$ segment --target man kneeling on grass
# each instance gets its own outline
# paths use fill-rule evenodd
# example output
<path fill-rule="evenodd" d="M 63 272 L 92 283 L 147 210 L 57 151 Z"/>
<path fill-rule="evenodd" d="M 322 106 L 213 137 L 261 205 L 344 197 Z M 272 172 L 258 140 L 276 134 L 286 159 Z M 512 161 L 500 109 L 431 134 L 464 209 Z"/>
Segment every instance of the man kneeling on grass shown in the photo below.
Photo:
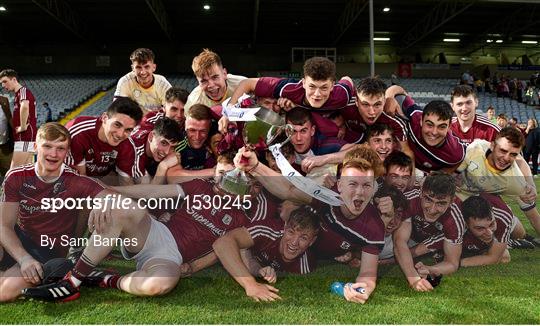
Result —
<path fill-rule="evenodd" d="M 261 221 L 256 221 L 246 227 L 235 229 L 215 241 L 213 245 L 214 250 L 224 267 L 231 275 L 246 291 L 246 295 L 258 301 L 272 301 L 282 298 L 277 294 L 279 290 L 268 284 L 262 284 L 255 281 L 255 276 L 260 276 L 270 283 L 275 283 L 277 279 L 276 272 L 283 271 L 301 274 L 309 273 L 315 268 L 316 257 L 308 248 L 315 242 L 319 229 L 319 220 L 314 210 L 308 206 L 303 206 L 293 211 L 285 224 L 282 219 L 269 217 Z M 249 247 L 250 251 L 240 251 Z M 247 254 L 241 256 L 242 252 Z"/>

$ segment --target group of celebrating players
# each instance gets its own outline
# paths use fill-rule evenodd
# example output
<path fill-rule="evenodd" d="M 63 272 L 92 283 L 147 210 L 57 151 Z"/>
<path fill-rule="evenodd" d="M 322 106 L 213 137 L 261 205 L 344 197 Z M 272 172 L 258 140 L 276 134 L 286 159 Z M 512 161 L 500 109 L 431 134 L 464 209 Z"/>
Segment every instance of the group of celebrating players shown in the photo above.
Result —
<path fill-rule="evenodd" d="M 35 102 L 30 91 L 20 84 L 13 69 L 0 72 L 2 86 L 15 93 L 15 153 L 19 152 L 4 180 L 0 221 L 0 302 L 11 301 L 22 295 L 52 301 L 69 301 L 79 298 L 81 285 L 114 288 L 139 296 L 153 296 L 171 292 L 181 279 L 219 262 L 245 290 L 247 297 L 269 302 L 280 298 L 275 283 L 282 271 L 303 274 L 313 272 L 319 259 L 331 259 L 358 269 L 357 278 L 343 289 L 347 301 L 365 303 L 375 290 L 378 264 L 398 263 L 411 289 L 430 292 L 443 275 L 454 274 L 459 268 L 510 262 L 509 248 L 535 242 L 500 195 L 515 200 L 536 231 L 540 235 L 540 216 L 536 207 L 537 190 L 528 163 L 520 156 L 525 137 L 514 127 L 499 128 L 477 113 L 478 97 L 468 85 L 455 86 L 449 103 L 435 99 L 422 108 L 398 84 L 388 87 L 377 77 L 365 77 L 356 86 L 349 76 L 336 80 L 335 63 L 319 56 L 306 60 L 302 80 L 269 77 L 251 78 L 228 74 L 217 54 L 206 49 L 193 59 L 192 68 L 199 84 L 191 93 L 173 85 L 157 73 L 153 51 L 142 48 L 131 53 L 132 71 L 119 80 L 113 102 L 100 117 L 77 117 L 64 126 L 52 121 L 36 129 Z M 244 144 L 246 122 L 233 122 L 221 104 L 227 99 L 239 109 L 258 107 L 282 115 L 290 130 L 277 148 L 264 143 Z M 118 244 L 125 259 L 136 261 L 136 270 L 126 275 L 97 267 Z M 92 198 L 92 203 L 101 202 L 102 206 L 44 208 L 43 201 L 48 198 L 63 200 Z M 167 207 L 144 208 L 137 204 L 139 199 L 182 198 L 179 204 Z M 310 190 L 314 184 L 334 195 L 332 199 Z M 113 198 L 123 198 L 122 206 L 109 202 Z M 295 182 L 288 172 L 296 170 Z M 35 163 L 26 163 L 35 153 Z"/>

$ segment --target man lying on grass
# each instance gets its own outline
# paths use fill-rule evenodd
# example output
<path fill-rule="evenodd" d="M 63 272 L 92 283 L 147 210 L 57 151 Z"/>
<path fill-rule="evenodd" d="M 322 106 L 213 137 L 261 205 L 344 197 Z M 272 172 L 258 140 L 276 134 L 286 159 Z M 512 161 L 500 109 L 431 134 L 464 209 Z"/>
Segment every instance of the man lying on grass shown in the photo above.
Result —
<path fill-rule="evenodd" d="M 248 226 L 233 230 L 216 240 L 213 245 L 214 250 L 224 267 L 231 275 L 246 291 L 246 295 L 258 301 L 272 301 L 282 298 L 277 294 L 279 290 L 268 284 L 262 284 L 255 281 L 255 276 L 261 276 L 269 283 L 275 283 L 277 279 L 277 272 L 283 271 L 301 274 L 306 274 L 314 270 L 316 262 L 315 255 L 308 249 L 316 240 L 319 229 L 319 219 L 313 209 L 308 206 L 302 206 L 292 212 L 286 223 L 278 217 L 268 217 L 262 220 L 253 222 Z M 245 251 L 246 255 L 241 256 L 241 249 L 250 249 Z"/>
<path fill-rule="evenodd" d="M 165 198 L 174 197 L 183 198 L 191 194 L 201 195 L 199 203 L 194 200 L 185 200 L 167 222 L 163 223 L 156 220 L 145 210 L 132 203 L 129 207 L 106 219 L 99 221 L 87 247 L 73 269 L 61 281 L 25 290 L 26 296 L 49 301 L 68 301 L 76 299 L 80 296 L 80 284 L 84 282 L 102 287 L 117 288 L 132 294 L 142 296 L 158 296 L 169 292 L 176 287 L 181 275 L 180 265 L 185 261 L 190 261 L 202 256 L 211 251 L 213 242 L 229 230 L 247 225 L 248 219 L 244 212 L 248 205 L 243 201 L 240 208 L 225 199 L 228 195 L 220 185 L 221 173 L 232 170 L 232 156 L 221 155 L 218 159 L 216 170 L 216 180 L 207 180 L 197 179 L 178 185 L 138 185 L 115 188 L 122 193 L 134 198 Z M 112 273 L 97 272 L 93 269 L 115 248 L 111 245 L 98 245 L 95 239 L 100 236 L 110 238 L 131 239 L 122 244 L 122 254 L 126 259 L 135 260 L 137 264 L 136 271 L 123 276 Z M 204 208 L 213 201 L 223 204 L 212 209 Z"/>
<path fill-rule="evenodd" d="M 465 200 L 462 205 L 462 210 L 463 216 L 467 224 L 467 230 L 464 236 L 461 263 L 462 267 L 489 265 L 500 263 L 508 263 L 510 260 L 510 255 L 507 249 L 507 243 L 510 237 L 513 216 L 512 212 L 499 196 L 488 194 L 483 194 L 479 196 L 472 196 Z"/>
<path fill-rule="evenodd" d="M 278 197 L 312 205 L 319 213 L 321 220 L 321 227 L 314 247 L 319 257 L 330 258 L 340 256 L 349 251 L 357 249 L 362 252 L 361 256 L 362 264 L 355 282 L 344 289 L 344 296 L 349 301 L 360 303 L 365 303 L 376 287 L 378 255 L 384 244 L 384 223 L 376 208 L 371 202 L 376 187 L 375 172 L 378 167 L 364 159 L 350 160 L 343 165 L 340 178 L 337 183 L 337 189 L 344 203 L 340 206 L 333 206 L 319 201 L 309 196 L 295 187 L 284 177 L 258 161 L 255 153 L 241 148 L 234 160 L 236 167 L 243 169 L 255 177 L 268 190 Z M 242 156 L 249 160 L 247 164 L 241 163 Z M 365 289 L 364 294 L 355 290 L 361 287 Z M 374 151 L 372 156 L 378 158 Z"/>

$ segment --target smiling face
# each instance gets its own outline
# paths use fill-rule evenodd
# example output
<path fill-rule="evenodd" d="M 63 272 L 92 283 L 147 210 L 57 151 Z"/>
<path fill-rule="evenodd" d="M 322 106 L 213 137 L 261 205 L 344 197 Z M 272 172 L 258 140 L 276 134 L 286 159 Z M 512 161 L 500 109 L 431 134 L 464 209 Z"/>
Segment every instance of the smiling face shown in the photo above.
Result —
<path fill-rule="evenodd" d="M 202 148 L 205 144 L 207 139 L 210 128 L 210 124 L 211 124 L 210 120 L 197 120 L 190 117 L 186 119 L 185 128 L 188 140 L 190 147 L 194 149 L 198 149 Z"/>
<path fill-rule="evenodd" d="M 156 69 L 156 65 L 153 61 L 149 61 L 143 62 L 134 61 L 132 64 L 132 70 L 135 74 L 138 82 L 142 87 L 146 88 L 150 87 L 153 83 L 154 79 L 153 74 Z"/>
<path fill-rule="evenodd" d="M 397 165 L 391 165 L 386 172 L 385 180 L 387 184 L 394 186 L 402 193 L 406 190 L 410 183 L 412 177 L 412 173 L 410 168 Z"/>
<path fill-rule="evenodd" d="M 135 120 L 125 114 L 119 113 L 113 114 L 110 118 L 105 112 L 101 118 L 103 122 L 99 132 L 99 136 L 101 140 L 105 142 L 114 147 L 119 145 L 123 140 L 127 139 L 137 124 Z"/>
<path fill-rule="evenodd" d="M 61 167 L 68 152 L 69 148 L 69 141 L 62 137 L 60 137 L 55 140 L 50 141 L 42 138 L 37 138 L 36 142 L 37 152 L 37 168 L 40 176 L 58 176 L 60 173 Z"/>
<path fill-rule="evenodd" d="M 302 80 L 303 87 L 305 90 L 306 100 L 311 107 L 316 108 L 321 108 L 325 104 L 329 97 L 333 87 L 334 83 L 333 79 L 321 80 L 317 81 L 308 76 L 307 76 Z"/>
<path fill-rule="evenodd" d="M 196 77 L 203 92 L 211 99 L 215 101 L 220 101 L 224 96 L 226 92 L 227 88 L 226 82 L 227 78 L 227 74 L 226 69 L 222 67 L 217 64 L 213 64 L 209 69 L 200 76 L 196 76 Z"/>
<path fill-rule="evenodd" d="M 375 191 L 375 179 L 373 170 L 364 171 L 353 167 L 349 167 L 344 169 L 340 178 L 337 184 L 341 198 L 345 205 L 340 207 L 344 213 L 344 214 L 350 218 L 358 217 L 364 210 L 367 205 L 370 201 Z"/>
<path fill-rule="evenodd" d="M 394 140 L 392 134 L 387 129 L 383 133 L 376 135 L 371 136 L 368 141 L 369 146 L 376 151 L 381 161 L 384 161 L 387 156 L 392 152 L 394 144 Z"/>
<path fill-rule="evenodd" d="M 487 157 L 489 164 L 493 167 L 499 170 L 504 170 L 511 166 L 519 155 L 521 148 L 514 145 L 505 137 L 502 137 L 497 139 L 491 143 L 491 153 Z"/>
<path fill-rule="evenodd" d="M 425 192 L 423 191 L 421 195 L 421 205 L 423 212 L 424 218 L 432 222 L 436 220 L 444 214 L 449 208 L 453 201 L 453 196 L 448 195 L 446 196 L 435 196 L 434 194 Z"/>
<path fill-rule="evenodd" d="M 478 100 L 472 94 L 465 97 L 461 96 L 457 96 L 453 98 L 451 105 L 453 110 L 457 117 L 460 122 L 470 122 L 474 120 L 475 115 L 478 104 Z"/>
<path fill-rule="evenodd" d="M 449 128 L 450 124 L 450 120 L 441 120 L 439 116 L 435 114 L 427 114 L 422 118 L 421 129 L 422 139 L 430 146 L 437 146 L 443 143 L 447 135 Z"/>
<path fill-rule="evenodd" d="M 479 239 L 483 242 L 488 244 L 492 242 L 494 237 L 494 233 L 497 228 L 496 219 L 492 216 L 489 218 L 480 218 L 470 217 L 467 221 L 467 228 L 475 237 Z"/>
<path fill-rule="evenodd" d="M 150 153 L 154 161 L 160 162 L 168 155 L 173 151 L 177 143 L 169 141 L 165 137 L 161 136 L 157 136 L 153 130 L 149 135 L 148 138 Z"/>
<path fill-rule="evenodd" d="M 166 102 L 164 107 L 165 115 L 165 116 L 174 120 L 178 122 L 181 124 L 185 121 L 184 108 L 184 103 L 177 99 L 171 102 Z"/>
<path fill-rule="evenodd" d="M 285 226 L 283 235 L 280 241 L 279 250 L 282 257 L 285 262 L 289 262 L 295 259 L 304 253 L 315 241 L 317 237 L 317 231 L 310 228 L 301 228 L 298 226 L 291 226 L 287 223 Z"/>

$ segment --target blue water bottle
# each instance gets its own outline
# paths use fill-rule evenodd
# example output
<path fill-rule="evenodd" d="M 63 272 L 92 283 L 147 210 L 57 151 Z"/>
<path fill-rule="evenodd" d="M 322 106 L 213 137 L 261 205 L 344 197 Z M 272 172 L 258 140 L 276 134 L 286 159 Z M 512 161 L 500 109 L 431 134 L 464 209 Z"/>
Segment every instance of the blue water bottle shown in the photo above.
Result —
<path fill-rule="evenodd" d="M 331 289 L 330 287 L 331 292 L 340 296 L 344 297 L 344 286 L 349 286 L 353 283 L 348 283 L 344 284 L 343 282 L 335 282 L 331 284 Z M 363 294 L 367 291 L 362 287 L 360 287 L 356 289 L 356 291 L 362 294 Z"/>

